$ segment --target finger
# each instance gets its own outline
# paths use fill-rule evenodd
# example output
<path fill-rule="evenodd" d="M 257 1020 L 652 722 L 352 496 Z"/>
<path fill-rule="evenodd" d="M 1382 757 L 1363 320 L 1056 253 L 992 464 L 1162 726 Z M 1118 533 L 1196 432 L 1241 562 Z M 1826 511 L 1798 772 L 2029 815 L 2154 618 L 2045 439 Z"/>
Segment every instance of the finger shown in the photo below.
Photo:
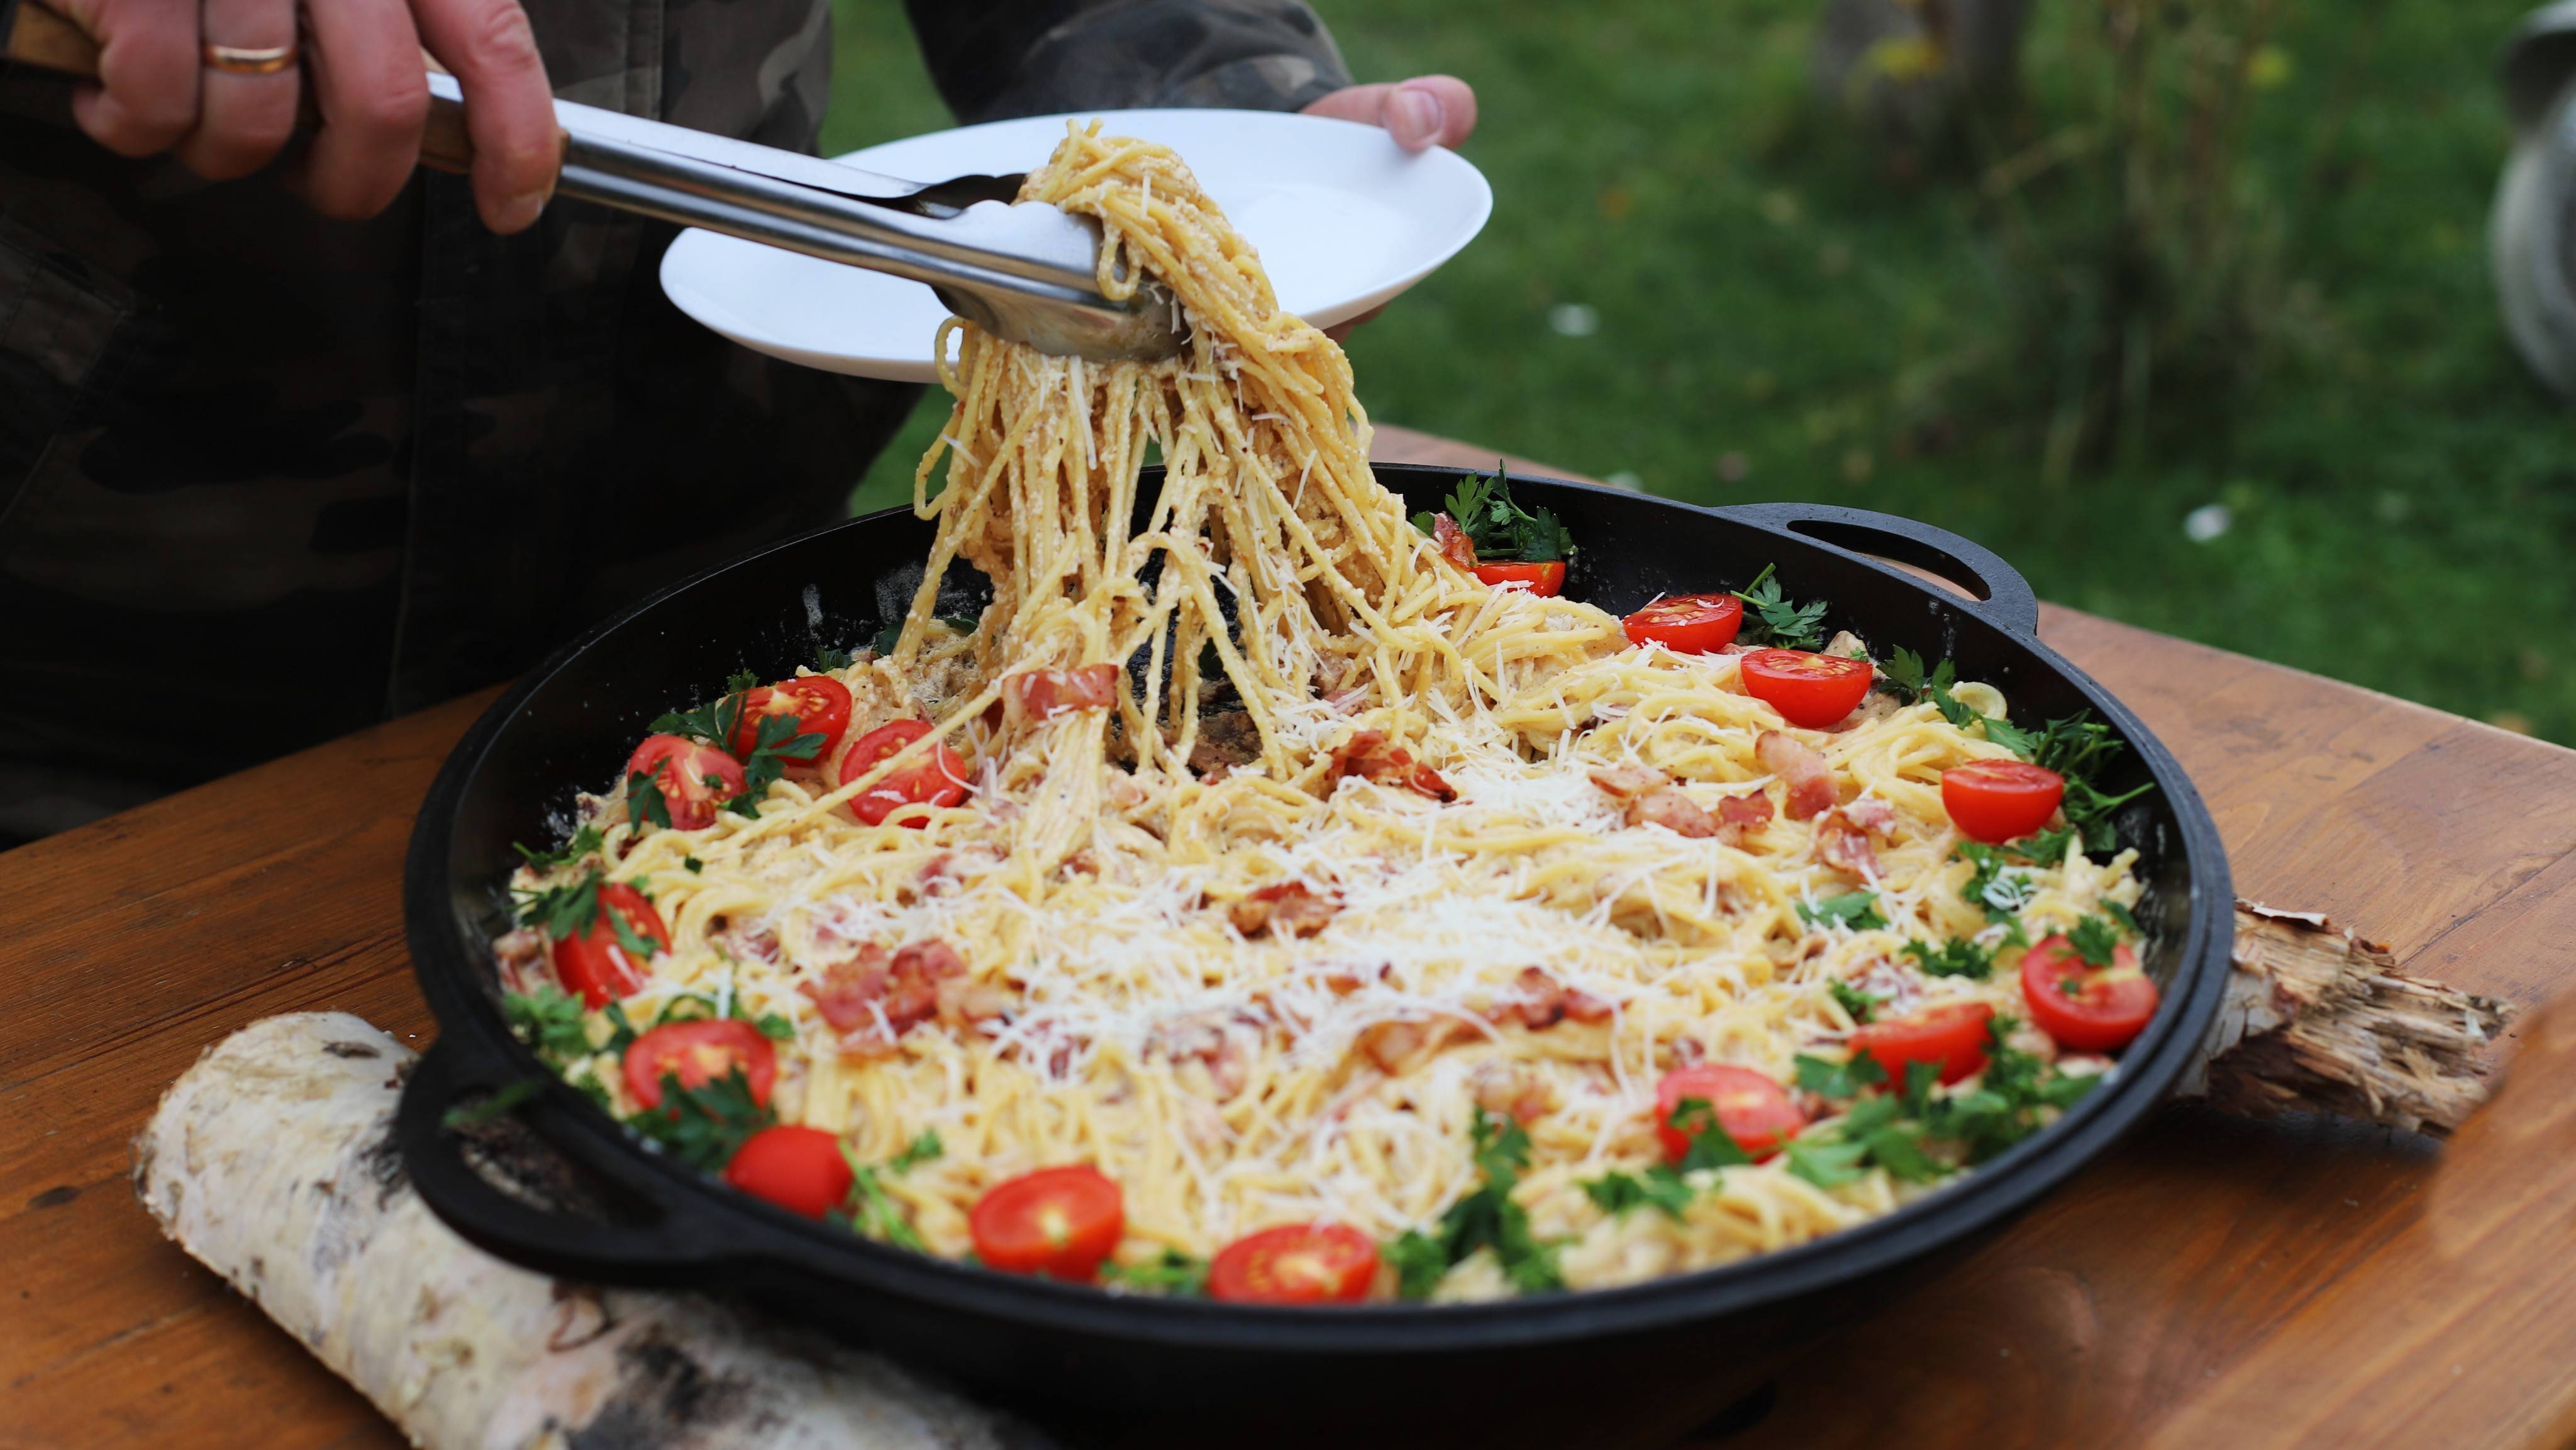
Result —
<path fill-rule="evenodd" d="M 561 163 L 559 133 L 544 67 L 527 20 L 516 0 L 413 0 L 423 44 L 457 77 L 464 96 L 467 130 L 475 151 L 471 179 L 480 214 L 493 230 L 507 235 L 533 223 L 551 192 Z"/>
<path fill-rule="evenodd" d="M 199 103 L 200 39 L 196 0 L 70 0 L 62 7 L 72 20 L 100 43 L 100 85 L 84 88 L 74 98 L 75 120 L 99 144 L 125 156 L 146 156 L 168 149 L 195 127 Z"/>
<path fill-rule="evenodd" d="M 313 36 L 312 75 L 322 124 L 308 154 L 303 186 L 309 204 L 325 215 L 354 220 L 376 215 L 398 195 L 416 164 L 429 100 L 418 36 L 405 0 L 329 0 L 310 11 Z"/>
<path fill-rule="evenodd" d="M 1387 128 L 1401 144 L 1416 150 L 1435 145 L 1455 147 L 1473 134 L 1477 119 L 1476 97 L 1470 85 L 1454 76 L 1438 75 L 1412 78 L 1401 83 L 1389 100 Z M 1401 111 L 1411 119 L 1401 126 L 1395 117 Z"/>
<path fill-rule="evenodd" d="M 267 74 L 239 74 L 205 66 L 201 55 L 200 103 L 195 127 L 175 148 L 175 157 L 200 175 L 217 181 L 249 175 L 264 166 L 285 143 L 293 131 L 300 83 L 298 68 L 292 65 Z M 204 0 L 201 35 L 204 44 L 259 50 L 293 46 L 297 40 L 296 0 Z"/>
<path fill-rule="evenodd" d="M 1385 100 L 1395 89 L 1393 84 L 1378 83 L 1347 87 L 1327 94 L 1302 109 L 1302 114 L 1379 125 Z"/>

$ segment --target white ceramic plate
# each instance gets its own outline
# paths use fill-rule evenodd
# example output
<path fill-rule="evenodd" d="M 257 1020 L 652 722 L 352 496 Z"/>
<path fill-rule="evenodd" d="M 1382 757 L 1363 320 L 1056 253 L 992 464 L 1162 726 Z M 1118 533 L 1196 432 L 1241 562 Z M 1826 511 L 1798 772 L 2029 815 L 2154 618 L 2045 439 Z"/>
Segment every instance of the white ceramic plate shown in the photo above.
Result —
<path fill-rule="evenodd" d="M 1108 131 L 1171 145 L 1260 254 L 1284 307 L 1318 326 L 1331 326 L 1382 304 L 1431 272 L 1476 236 L 1491 211 L 1491 189 L 1476 168 L 1445 148 L 1408 154 L 1375 126 L 1274 112 L 1172 109 L 1099 112 Z M 695 229 L 682 234 L 666 253 L 660 276 L 668 296 L 690 317 L 749 348 L 798 363 L 841 373 L 908 381 L 933 381 L 932 342 L 948 312 L 925 285 Z M 1072 117 L 1052 116 L 989 123 L 882 144 L 837 159 L 879 173 L 930 182 L 964 174 L 1004 174 L 1032 170 L 1050 155 Z"/>

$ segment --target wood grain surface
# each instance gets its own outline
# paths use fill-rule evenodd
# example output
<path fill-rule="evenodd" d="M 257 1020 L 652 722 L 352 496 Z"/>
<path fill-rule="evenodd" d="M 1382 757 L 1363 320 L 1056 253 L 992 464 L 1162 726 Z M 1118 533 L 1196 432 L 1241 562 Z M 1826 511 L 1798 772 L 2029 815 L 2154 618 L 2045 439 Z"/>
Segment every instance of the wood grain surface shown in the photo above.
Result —
<path fill-rule="evenodd" d="M 2319 1120 L 2253 1124 L 2175 1105 L 2002 1237 L 1791 1365 L 1758 1423 L 1691 1441 L 1694 1450 L 1885 1446 L 2516 1446 L 2566 1444 L 2576 1416 L 2576 1011 L 2526 1018 L 2523 1055 L 2506 1094 L 2451 1145 Z M 400 1443 L 390 1426 L 240 1297 L 161 1238 L 128 1189 L 129 1143 L 164 1087 L 206 1046 L 252 1019 L 289 1009 L 348 1009 L 408 1039 L 431 1031 L 400 942 L 399 867 L 411 816 L 439 761 L 489 695 L 456 702 L 0 856 L 0 1251 L 14 1300 L 0 1342 L 0 1447 L 381 1447 Z M 2330 913 L 2394 944 L 2413 971 L 2531 1005 L 2576 978 L 2576 754 L 2352 687 L 2051 608 L 2043 637 L 2129 702 L 2180 758 L 2214 808 L 2246 896 Z M 1489 452 L 1382 428 L 1380 456 L 1489 465 Z"/>

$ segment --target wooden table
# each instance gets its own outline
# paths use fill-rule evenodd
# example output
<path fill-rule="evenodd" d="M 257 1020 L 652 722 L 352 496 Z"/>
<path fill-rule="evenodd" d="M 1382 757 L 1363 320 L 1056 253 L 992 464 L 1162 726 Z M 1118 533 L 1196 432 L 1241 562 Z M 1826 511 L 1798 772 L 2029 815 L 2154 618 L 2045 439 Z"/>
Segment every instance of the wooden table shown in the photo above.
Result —
<path fill-rule="evenodd" d="M 2246 1123 L 2175 1105 L 1995 1243 L 1790 1367 L 1763 1422 L 1698 1447 L 1953 1446 L 2558 1445 L 2576 1430 L 2576 1011 L 2525 1018 L 2514 1083 L 2452 1146 L 2329 1122 Z M 398 867 L 414 809 L 442 755 L 490 695 L 433 709 L 0 857 L 0 1255 L 13 1281 L 0 1350 L 0 1446 L 393 1446 L 391 1427 L 244 1300 L 161 1239 L 128 1190 L 129 1143 L 165 1085 L 206 1046 L 261 1015 L 324 1007 L 353 1011 L 409 1039 L 432 1031 L 401 946 Z M 2213 805 L 2245 895 L 2333 914 L 2393 943 L 2416 972 L 2532 1005 L 2576 972 L 2576 754 L 2352 687 L 2052 608 L 2043 635 L 2129 702 L 2175 751 Z M 1492 454 L 1385 429 L 1381 456 L 1482 463 Z"/>

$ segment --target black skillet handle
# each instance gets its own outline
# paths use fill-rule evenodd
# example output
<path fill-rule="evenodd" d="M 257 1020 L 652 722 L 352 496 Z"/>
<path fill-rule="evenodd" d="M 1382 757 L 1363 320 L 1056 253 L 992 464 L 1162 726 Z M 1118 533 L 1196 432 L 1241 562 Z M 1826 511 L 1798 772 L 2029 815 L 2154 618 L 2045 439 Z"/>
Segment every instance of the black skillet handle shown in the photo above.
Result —
<path fill-rule="evenodd" d="M 395 1133 L 411 1183 L 439 1218 L 465 1239 L 509 1261 L 563 1278 L 626 1284 L 693 1284 L 705 1280 L 723 1255 L 712 1248 L 728 1238 L 712 1225 L 691 1230 L 688 1208 L 665 1184 L 647 1184 L 642 1174 L 620 1175 L 615 1186 L 643 1209 L 633 1221 L 608 1221 L 544 1209 L 499 1189 L 465 1160 L 461 1135 L 445 1126 L 448 1113 L 463 1102 L 504 1088 L 516 1074 L 479 1069 L 470 1051 L 444 1035 L 414 1066 L 397 1110 Z"/>
<path fill-rule="evenodd" d="M 1725 506 L 1712 510 L 1722 516 L 1790 532 L 1850 552 L 1892 559 L 1927 570 L 1970 590 L 1976 597 L 1967 607 L 2019 637 L 2036 639 L 2039 623 L 2038 601 L 2029 583 L 2008 563 L 1988 549 L 1954 533 L 1901 517 L 1872 511 L 1805 503 L 1769 503 Z"/>

